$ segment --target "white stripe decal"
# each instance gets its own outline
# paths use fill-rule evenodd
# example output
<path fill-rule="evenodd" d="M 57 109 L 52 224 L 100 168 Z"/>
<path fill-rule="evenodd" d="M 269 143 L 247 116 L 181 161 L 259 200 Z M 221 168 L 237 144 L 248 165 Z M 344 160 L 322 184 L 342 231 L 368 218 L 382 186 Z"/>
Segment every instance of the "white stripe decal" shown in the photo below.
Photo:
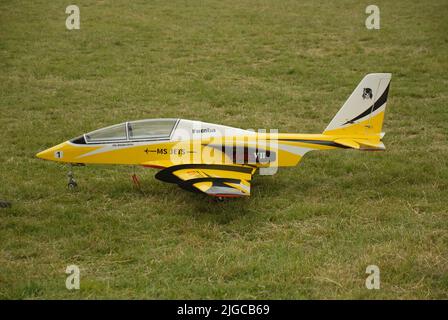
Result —
<path fill-rule="evenodd" d="M 109 144 L 103 146 L 97 149 L 84 154 L 77 157 L 77 159 L 98 154 L 101 154 L 107 152 L 116 150 L 120 150 L 130 148 L 141 146 L 157 144 L 161 143 L 160 141 L 148 142 L 150 141 L 147 141 L 138 143 L 132 142 L 127 142 L 122 143 L 127 145 L 120 146 Z"/>
<path fill-rule="evenodd" d="M 296 155 L 304 156 L 306 153 L 316 149 L 311 148 L 299 147 L 282 144 L 279 144 L 279 149 L 283 150 Z"/>

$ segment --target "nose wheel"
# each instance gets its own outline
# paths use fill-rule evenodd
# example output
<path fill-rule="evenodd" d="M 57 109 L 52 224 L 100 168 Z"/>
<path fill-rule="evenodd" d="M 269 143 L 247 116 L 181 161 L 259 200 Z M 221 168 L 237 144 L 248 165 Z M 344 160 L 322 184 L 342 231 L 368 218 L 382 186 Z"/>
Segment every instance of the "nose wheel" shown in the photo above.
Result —
<path fill-rule="evenodd" d="M 67 185 L 70 190 L 73 190 L 77 188 L 77 183 L 75 179 L 74 180 L 74 175 L 72 171 L 73 170 L 70 170 L 67 175 L 68 177 L 68 183 Z"/>

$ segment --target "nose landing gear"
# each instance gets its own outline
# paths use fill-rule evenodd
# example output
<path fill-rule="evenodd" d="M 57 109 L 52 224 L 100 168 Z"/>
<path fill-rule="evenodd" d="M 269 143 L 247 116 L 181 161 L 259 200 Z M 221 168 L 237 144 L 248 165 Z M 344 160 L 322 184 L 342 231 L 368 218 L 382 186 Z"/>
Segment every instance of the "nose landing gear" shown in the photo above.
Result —
<path fill-rule="evenodd" d="M 67 175 L 68 177 L 68 183 L 67 185 L 70 190 L 73 190 L 77 188 L 77 183 L 75 179 L 74 180 L 74 175 L 72 171 L 72 169 L 71 167 Z"/>
<path fill-rule="evenodd" d="M 68 189 L 72 190 L 76 189 L 78 185 L 77 184 L 76 180 L 74 178 L 73 167 L 76 166 L 83 166 L 86 164 L 80 163 L 70 163 L 69 166 L 69 170 L 67 174 L 68 180 L 68 185 L 67 183 Z"/>

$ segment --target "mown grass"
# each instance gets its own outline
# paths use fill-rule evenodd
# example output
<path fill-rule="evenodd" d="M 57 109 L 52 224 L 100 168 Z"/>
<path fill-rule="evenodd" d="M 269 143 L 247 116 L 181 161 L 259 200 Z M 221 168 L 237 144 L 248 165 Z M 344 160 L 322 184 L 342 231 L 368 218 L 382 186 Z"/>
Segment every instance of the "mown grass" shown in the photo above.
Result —
<path fill-rule="evenodd" d="M 0 6 L 0 105 L 1 111 L 0 198 L 12 201 L 11 209 L 0 209 L 0 299 L 89 298 L 270 298 L 277 299 L 366 298 L 375 299 L 448 298 L 448 191 L 447 100 L 448 5 L 446 1 L 376 1 L 381 10 L 381 31 L 367 30 L 364 25 L 366 4 L 355 1 L 112 1 L 77 1 L 81 14 L 81 31 L 65 30 L 65 7 L 71 3 L 59 1 L 1 1 Z M 283 169 L 273 177 L 255 177 L 251 198 L 219 203 L 152 179 L 155 170 L 127 167 L 86 166 L 75 171 L 80 187 L 75 193 L 67 191 L 64 166 L 35 159 L 34 153 L 87 131 L 128 120 L 144 118 L 175 117 L 200 120 L 245 128 L 275 128 L 282 132 L 320 133 L 365 73 L 390 71 L 393 75 L 385 127 L 387 152 L 379 153 L 340 151 L 307 154 L 298 168 Z M 73 263 L 81 267 L 81 291 L 68 291 L 65 287 L 65 267 Z M 376 263 L 381 269 L 381 290 L 365 289 L 366 266 Z M 129 176 L 135 171 L 143 178 L 142 191 L 134 189 Z"/>

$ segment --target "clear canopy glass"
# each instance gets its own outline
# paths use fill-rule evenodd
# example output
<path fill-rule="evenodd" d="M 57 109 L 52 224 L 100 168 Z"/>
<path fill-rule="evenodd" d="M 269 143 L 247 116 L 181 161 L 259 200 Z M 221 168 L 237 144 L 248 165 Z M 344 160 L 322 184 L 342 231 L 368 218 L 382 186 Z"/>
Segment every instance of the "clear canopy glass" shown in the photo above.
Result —
<path fill-rule="evenodd" d="M 168 139 L 176 123 L 177 119 L 152 119 L 148 120 L 143 120 L 124 123 L 104 128 L 85 134 L 86 143 L 129 140 L 150 139 Z"/>
<path fill-rule="evenodd" d="M 150 120 L 145 120 L 130 122 L 128 122 L 128 129 L 129 139 L 148 139 L 165 138 L 169 138 L 170 134 L 173 129 L 177 119 L 152 119 Z"/>
<path fill-rule="evenodd" d="M 111 141 L 122 140 L 126 140 L 126 128 L 125 123 L 121 123 L 123 124 L 120 124 L 104 128 L 91 132 L 85 135 L 86 141 L 88 142 Z"/>

